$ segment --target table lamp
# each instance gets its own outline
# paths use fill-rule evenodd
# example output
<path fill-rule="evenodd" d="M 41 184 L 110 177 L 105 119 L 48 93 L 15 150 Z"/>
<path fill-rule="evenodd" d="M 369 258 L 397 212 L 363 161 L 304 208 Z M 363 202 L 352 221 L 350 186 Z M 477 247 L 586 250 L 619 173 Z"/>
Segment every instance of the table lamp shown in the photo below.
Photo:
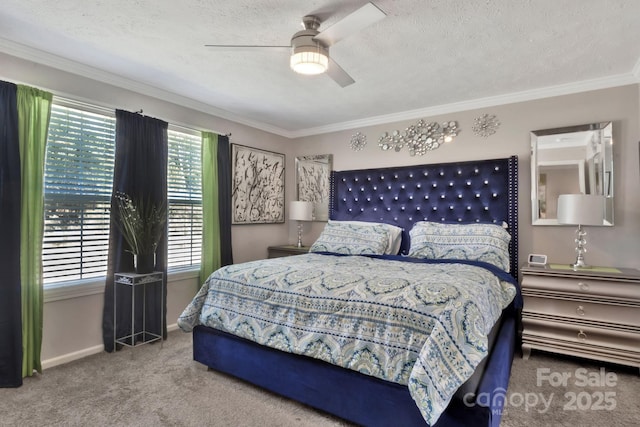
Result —
<path fill-rule="evenodd" d="M 576 236 L 575 240 L 577 257 L 575 263 L 571 265 L 574 270 L 582 268 L 589 268 L 584 259 L 585 247 L 587 242 L 585 238 L 587 233 L 581 228 L 585 225 L 603 225 L 604 215 L 604 196 L 597 195 L 575 194 L 563 194 L 558 197 L 557 214 L 558 224 L 577 225 Z"/>
<path fill-rule="evenodd" d="M 298 221 L 297 225 L 298 227 L 298 236 L 297 247 L 303 247 L 301 238 L 302 234 L 302 221 L 311 221 L 313 218 L 313 203 L 306 201 L 292 201 L 290 204 L 289 215 L 289 219 Z"/>

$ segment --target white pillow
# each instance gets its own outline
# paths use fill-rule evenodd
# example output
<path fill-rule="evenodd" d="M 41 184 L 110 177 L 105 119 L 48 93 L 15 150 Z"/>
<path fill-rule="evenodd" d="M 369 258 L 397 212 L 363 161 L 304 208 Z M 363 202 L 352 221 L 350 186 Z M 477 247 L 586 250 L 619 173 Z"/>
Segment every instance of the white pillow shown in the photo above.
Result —
<path fill-rule="evenodd" d="M 436 259 L 462 259 L 487 262 L 496 266 L 509 273 L 510 268 L 509 245 L 511 236 L 503 225 L 483 223 L 452 224 L 421 221 L 414 224 L 410 232 L 411 245 L 408 256 L 413 257 Z"/>
<path fill-rule="evenodd" d="M 396 255 L 399 253 L 402 241 L 402 233 L 403 229 L 400 227 L 385 223 L 370 222 L 364 221 L 343 221 L 329 220 L 328 223 L 336 223 L 351 224 L 359 226 L 372 227 L 381 227 L 386 229 L 389 233 L 389 241 L 385 250 L 384 254 L 389 255 Z"/>
<path fill-rule="evenodd" d="M 390 240 L 388 229 L 383 227 L 363 226 L 359 224 L 340 222 L 328 222 L 320 235 L 310 248 L 310 252 L 329 252 L 352 255 L 384 255 Z"/>

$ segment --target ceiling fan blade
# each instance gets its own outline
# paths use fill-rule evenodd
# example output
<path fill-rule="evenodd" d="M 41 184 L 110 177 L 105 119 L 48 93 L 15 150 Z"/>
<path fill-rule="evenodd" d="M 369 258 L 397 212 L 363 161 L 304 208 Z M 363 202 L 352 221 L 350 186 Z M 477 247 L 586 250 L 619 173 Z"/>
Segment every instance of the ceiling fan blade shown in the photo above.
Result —
<path fill-rule="evenodd" d="M 280 50 L 284 51 L 285 50 L 289 51 L 291 48 L 291 46 L 262 45 L 223 45 L 205 44 L 204 46 L 209 48 L 220 49 L 226 49 L 238 51 L 250 51 L 260 49 L 267 49 Z"/>
<path fill-rule="evenodd" d="M 332 79 L 342 87 L 345 87 L 354 83 L 356 81 L 333 60 L 334 59 L 329 58 L 329 63 L 328 68 L 326 72 Z"/>
<path fill-rule="evenodd" d="M 336 43 L 346 37 L 357 32 L 370 25 L 381 20 L 386 17 L 386 13 L 380 9 L 374 4 L 370 2 L 345 17 L 331 26 L 317 34 L 314 39 L 320 41 L 328 47 Z"/>

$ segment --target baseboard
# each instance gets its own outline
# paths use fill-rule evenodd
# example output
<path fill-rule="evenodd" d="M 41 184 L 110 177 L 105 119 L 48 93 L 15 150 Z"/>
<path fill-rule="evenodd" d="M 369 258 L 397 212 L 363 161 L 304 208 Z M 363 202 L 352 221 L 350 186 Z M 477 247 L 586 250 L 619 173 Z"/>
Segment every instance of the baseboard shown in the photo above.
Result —
<path fill-rule="evenodd" d="M 104 345 L 99 345 L 91 347 L 59 356 L 45 360 L 41 361 L 42 369 L 45 370 L 57 366 L 61 365 L 90 356 L 96 354 L 101 353 L 104 349 Z M 179 329 L 177 323 L 172 323 L 174 324 L 167 325 L 167 332 L 171 332 Z"/>
<path fill-rule="evenodd" d="M 104 345 L 98 345 L 91 347 L 45 360 L 41 362 L 43 371 L 44 370 L 67 363 L 102 352 L 104 349 Z"/>

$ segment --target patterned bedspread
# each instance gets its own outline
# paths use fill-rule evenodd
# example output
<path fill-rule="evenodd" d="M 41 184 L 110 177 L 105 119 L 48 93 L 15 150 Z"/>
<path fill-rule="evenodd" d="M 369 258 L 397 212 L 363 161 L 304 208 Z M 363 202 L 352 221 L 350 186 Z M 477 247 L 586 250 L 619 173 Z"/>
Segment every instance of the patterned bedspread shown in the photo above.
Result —
<path fill-rule="evenodd" d="M 468 379 L 488 351 L 487 334 L 516 293 L 515 285 L 499 279 L 488 270 L 479 266 L 456 263 L 419 263 L 360 256 L 342 256 L 312 253 L 303 255 L 250 262 L 224 267 L 211 275 L 177 321 L 180 328 L 187 332 L 199 324 L 222 330 L 283 351 L 309 356 L 386 380 L 407 385 L 423 416 L 430 425 L 436 422 L 458 387 Z"/>

